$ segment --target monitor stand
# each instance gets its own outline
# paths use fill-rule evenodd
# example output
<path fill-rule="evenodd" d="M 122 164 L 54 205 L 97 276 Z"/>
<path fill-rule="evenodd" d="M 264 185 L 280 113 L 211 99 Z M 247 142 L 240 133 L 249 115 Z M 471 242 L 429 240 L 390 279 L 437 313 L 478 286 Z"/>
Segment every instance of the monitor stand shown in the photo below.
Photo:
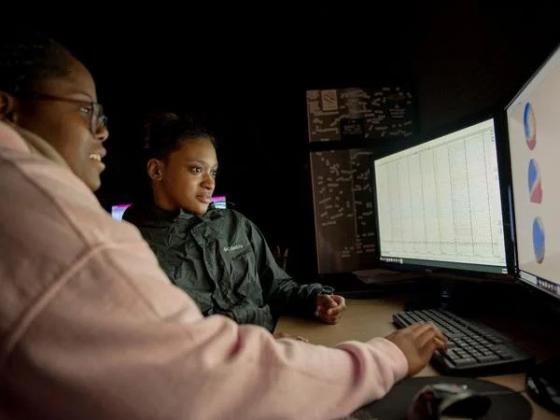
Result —
<path fill-rule="evenodd" d="M 483 311 L 493 311 L 496 307 L 495 303 L 497 299 L 502 299 L 514 292 L 510 284 L 489 281 L 482 279 L 472 279 L 445 277 L 434 277 L 425 282 L 433 284 L 433 286 L 424 290 L 420 290 L 409 298 L 405 305 L 405 310 L 414 310 L 434 308 L 449 310 L 458 314 L 465 315 L 476 315 Z"/>
<path fill-rule="evenodd" d="M 396 294 L 404 294 L 412 296 L 416 296 L 429 289 L 435 294 L 434 283 L 425 278 L 423 273 L 405 272 L 400 272 L 388 270 L 375 269 L 373 270 L 363 270 L 350 273 L 341 273 L 320 275 L 318 279 L 320 283 L 327 284 L 334 287 L 337 293 L 347 298 L 356 299 L 366 299 Z"/>

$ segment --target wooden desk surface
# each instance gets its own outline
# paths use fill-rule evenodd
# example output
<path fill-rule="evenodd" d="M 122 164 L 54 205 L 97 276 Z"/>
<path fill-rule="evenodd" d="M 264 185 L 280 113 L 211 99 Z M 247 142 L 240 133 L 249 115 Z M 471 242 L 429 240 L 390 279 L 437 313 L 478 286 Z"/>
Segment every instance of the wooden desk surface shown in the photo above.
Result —
<path fill-rule="evenodd" d="M 376 336 L 385 336 L 395 330 L 392 321 L 392 314 L 401 310 L 405 299 L 397 297 L 385 297 L 378 299 L 347 299 L 347 308 L 341 321 L 335 325 L 329 325 L 321 324 L 312 320 L 290 317 L 283 317 L 279 320 L 276 331 L 297 335 L 307 338 L 311 343 L 332 346 L 342 341 L 351 340 L 365 341 Z M 506 386 L 514 390 L 521 390 L 525 388 L 525 373 L 484 377 L 483 379 Z M 533 408 L 533 419 L 544 420 L 560 419 L 558 415 L 552 413 L 533 403 L 531 399 L 524 393 Z M 416 376 L 435 376 L 439 374 L 429 365 Z"/>

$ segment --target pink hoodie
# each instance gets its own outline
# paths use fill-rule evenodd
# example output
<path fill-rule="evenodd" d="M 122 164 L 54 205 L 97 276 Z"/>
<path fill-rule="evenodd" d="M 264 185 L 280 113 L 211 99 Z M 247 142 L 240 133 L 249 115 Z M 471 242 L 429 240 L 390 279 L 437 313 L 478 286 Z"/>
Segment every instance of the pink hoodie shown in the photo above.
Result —
<path fill-rule="evenodd" d="M 265 329 L 254 326 L 241 326 L 222 316 L 203 317 L 192 300 L 184 292 L 170 284 L 147 245 L 132 225 L 112 220 L 85 185 L 61 161 L 60 156 L 42 140 L 24 132 L 27 142 L 6 125 L 0 122 L 0 187 L 2 202 L 0 209 L 0 406 L 0 418 L 87 419 L 230 419 L 274 418 L 323 419 L 344 416 L 366 403 L 383 396 L 407 371 L 407 362 L 401 351 L 388 340 L 377 338 L 366 343 L 345 342 L 332 349 L 289 339 L 274 339 Z"/>

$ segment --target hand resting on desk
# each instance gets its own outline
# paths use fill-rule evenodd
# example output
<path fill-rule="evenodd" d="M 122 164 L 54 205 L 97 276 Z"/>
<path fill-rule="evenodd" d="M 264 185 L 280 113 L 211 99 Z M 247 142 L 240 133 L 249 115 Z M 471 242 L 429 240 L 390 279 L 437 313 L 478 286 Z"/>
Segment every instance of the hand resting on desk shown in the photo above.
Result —
<path fill-rule="evenodd" d="M 330 324 L 336 324 L 340 319 L 342 315 L 342 312 L 346 309 L 346 305 L 344 297 L 337 295 L 318 295 L 316 299 L 316 304 L 315 317 L 325 323 Z"/>

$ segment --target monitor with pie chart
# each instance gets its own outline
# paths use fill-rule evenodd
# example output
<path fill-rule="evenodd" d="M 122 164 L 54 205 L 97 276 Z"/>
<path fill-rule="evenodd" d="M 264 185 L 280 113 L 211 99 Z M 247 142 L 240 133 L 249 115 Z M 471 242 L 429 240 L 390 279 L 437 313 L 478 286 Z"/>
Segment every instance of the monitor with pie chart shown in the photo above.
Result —
<path fill-rule="evenodd" d="M 506 108 L 511 167 L 517 259 L 517 275 L 520 280 L 553 296 L 560 299 L 560 186 L 557 182 L 560 178 L 560 166 L 558 160 L 560 154 L 560 49 L 557 49 L 531 78 L 513 100 Z"/>

